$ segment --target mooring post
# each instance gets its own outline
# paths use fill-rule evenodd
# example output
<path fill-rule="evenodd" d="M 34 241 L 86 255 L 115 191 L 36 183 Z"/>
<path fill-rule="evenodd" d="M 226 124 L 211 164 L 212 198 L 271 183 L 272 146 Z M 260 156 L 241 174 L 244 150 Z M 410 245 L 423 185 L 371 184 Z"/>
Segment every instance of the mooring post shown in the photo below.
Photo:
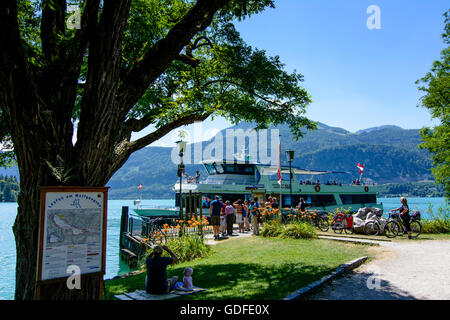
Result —
<path fill-rule="evenodd" d="M 195 220 L 197 220 L 198 216 L 197 212 L 198 204 L 198 193 L 195 193 L 194 196 L 194 212 Z"/>
<path fill-rule="evenodd" d="M 189 214 L 188 219 L 191 219 L 192 218 L 193 208 L 193 194 L 191 189 L 189 192 Z"/>
<path fill-rule="evenodd" d="M 202 212 L 203 204 L 202 197 L 202 193 L 199 193 L 200 204 L 199 205 L 200 222 L 200 231 L 202 238 L 203 236 L 203 216 Z"/>
<path fill-rule="evenodd" d="M 120 248 L 123 248 L 123 234 L 127 232 L 128 228 L 128 213 L 129 207 L 127 206 L 122 206 L 121 222 L 120 227 L 120 235 L 119 242 Z"/>

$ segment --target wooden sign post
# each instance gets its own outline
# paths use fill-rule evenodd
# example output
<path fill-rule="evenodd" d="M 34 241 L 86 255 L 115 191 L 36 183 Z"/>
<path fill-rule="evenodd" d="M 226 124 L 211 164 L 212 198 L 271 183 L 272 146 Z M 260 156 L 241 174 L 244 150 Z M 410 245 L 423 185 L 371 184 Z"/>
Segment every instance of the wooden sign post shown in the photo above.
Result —
<path fill-rule="evenodd" d="M 37 277 L 36 298 L 40 300 L 42 289 L 48 285 L 53 285 L 59 282 L 61 286 L 66 285 L 68 290 L 83 290 L 83 288 L 69 287 L 69 279 L 79 276 L 78 283 L 87 277 L 95 277 L 98 281 L 99 294 L 98 299 L 102 299 L 103 285 L 103 276 L 105 272 L 106 244 L 107 202 L 108 187 L 95 188 L 87 187 L 41 187 L 41 206 L 39 236 L 39 246 L 37 266 Z"/>

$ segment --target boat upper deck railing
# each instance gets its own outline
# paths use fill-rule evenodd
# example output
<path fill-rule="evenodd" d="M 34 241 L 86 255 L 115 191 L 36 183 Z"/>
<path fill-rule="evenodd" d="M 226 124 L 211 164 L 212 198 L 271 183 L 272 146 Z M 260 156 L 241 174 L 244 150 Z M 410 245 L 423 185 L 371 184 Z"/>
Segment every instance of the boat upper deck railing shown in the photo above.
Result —
<path fill-rule="evenodd" d="M 242 180 L 227 177 L 223 177 L 222 179 L 218 178 L 212 179 L 207 178 L 202 180 L 198 179 L 183 179 L 182 182 L 184 184 L 195 184 L 193 185 L 199 184 L 203 185 L 204 184 L 210 184 L 212 185 L 217 184 L 240 185 L 250 185 L 258 183 L 254 178 Z M 358 186 L 362 187 L 367 186 L 375 186 L 375 183 L 365 183 L 354 181 L 351 183 L 342 183 L 335 181 L 328 181 L 324 183 L 316 181 L 303 181 L 301 180 L 299 181 L 291 180 L 297 182 L 301 185 L 322 186 Z M 285 183 L 289 183 L 289 179 L 283 179 L 282 181 Z"/>

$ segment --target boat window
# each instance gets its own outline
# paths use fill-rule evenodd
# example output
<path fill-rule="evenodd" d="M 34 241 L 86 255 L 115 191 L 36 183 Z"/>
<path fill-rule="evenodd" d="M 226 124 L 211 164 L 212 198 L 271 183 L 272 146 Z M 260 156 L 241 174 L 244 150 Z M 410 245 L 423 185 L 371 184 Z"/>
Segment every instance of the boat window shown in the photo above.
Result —
<path fill-rule="evenodd" d="M 343 204 L 361 204 L 372 203 L 376 203 L 376 195 L 374 194 L 349 194 L 351 195 L 345 194 L 347 195 L 340 195 Z"/>
<path fill-rule="evenodd" d="M 214 167 L 210 164 L 205 164 L 204 166 L 206 170 L 209 175 L 212 175 L 216 173 L 215 168 L 212 168 Z"/>
<path fill-rule="evenodd" d="M 250 175 L 254 175 L 255 166 L 252 164 L 220 164 L 214 163 L 212 164 L 205 164 L 206 169 L 210 175 L 217 174 L 229 174 Z"/>
<path fill-rule="evenodd" d="M 224 164 L 224 169 L 225 173 L 230 174 L 238 173 L 238 170 L 237 165 L 231 164 L 226 164 L 225 166 Z"/>
<path fill-rule="evenodd" d="M 326 194 L 320 195 L 310 195 L 307 194 L 303 195 L 299 195 L 293 196 L 294 204 L 294 206 L 298 206 L 300 202 L 300 198 L 303 198 L 305 201 L 305 203 L 312 207 L 332 206 L 337 204 L 335 197 L 331 194 L 327 195 Z"/>
<path fill-rule="evenodd" d="M 290 180 L 290 176 L 289 173 L 282 173 L 282 180 L 288 182 L 288 184 Z M 270 181 L 278 181 L 278 173 L 276 173 L 268 176 Z M 294 178 L 292 181 L 294 185 L 295 181 Z"/>
<path fill-rule="evenodd" d="M 213 167 L 215 168 L 216 172 L 216 173 L 220 174 L 224 173 L 224 169 L 222 165 L 222 164 L 213 163 Z"/>

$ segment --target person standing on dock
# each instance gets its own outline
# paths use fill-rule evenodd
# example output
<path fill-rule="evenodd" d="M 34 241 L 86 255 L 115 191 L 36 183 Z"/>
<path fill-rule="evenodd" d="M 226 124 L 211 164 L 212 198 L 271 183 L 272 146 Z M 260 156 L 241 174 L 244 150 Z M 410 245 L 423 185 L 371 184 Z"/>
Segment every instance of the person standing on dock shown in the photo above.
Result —
<path fill-rule="evenodd" d="M 163 245 L 164 246 L 156 246 L 151 254 L 146 258 L 147 275 L 145 279 L 145 285 L 147 293 L 158 294 L 165 294 L 169 292 L 171 288 L 175 285 L 178 280 L 177 276 L 172 277 L 169 281 L 167 278 L 167 274 L 166 270 L 168 265 L 178 263 L 178 258 L 167 246 Z M 164 250 L 169 253 L 170 257 L 161 257 Z"/>
<path fill-rule="evenodd" d="M 215 200 L 211 202 L 210 209 L 211 225 L 212 223 L 214 234 L 214 239 L 218 239 L 220 235 L 220 219 L 222 208 L 223 207 L 222 203 L 219 199 L 219 196 L 215 195 Z"/>

